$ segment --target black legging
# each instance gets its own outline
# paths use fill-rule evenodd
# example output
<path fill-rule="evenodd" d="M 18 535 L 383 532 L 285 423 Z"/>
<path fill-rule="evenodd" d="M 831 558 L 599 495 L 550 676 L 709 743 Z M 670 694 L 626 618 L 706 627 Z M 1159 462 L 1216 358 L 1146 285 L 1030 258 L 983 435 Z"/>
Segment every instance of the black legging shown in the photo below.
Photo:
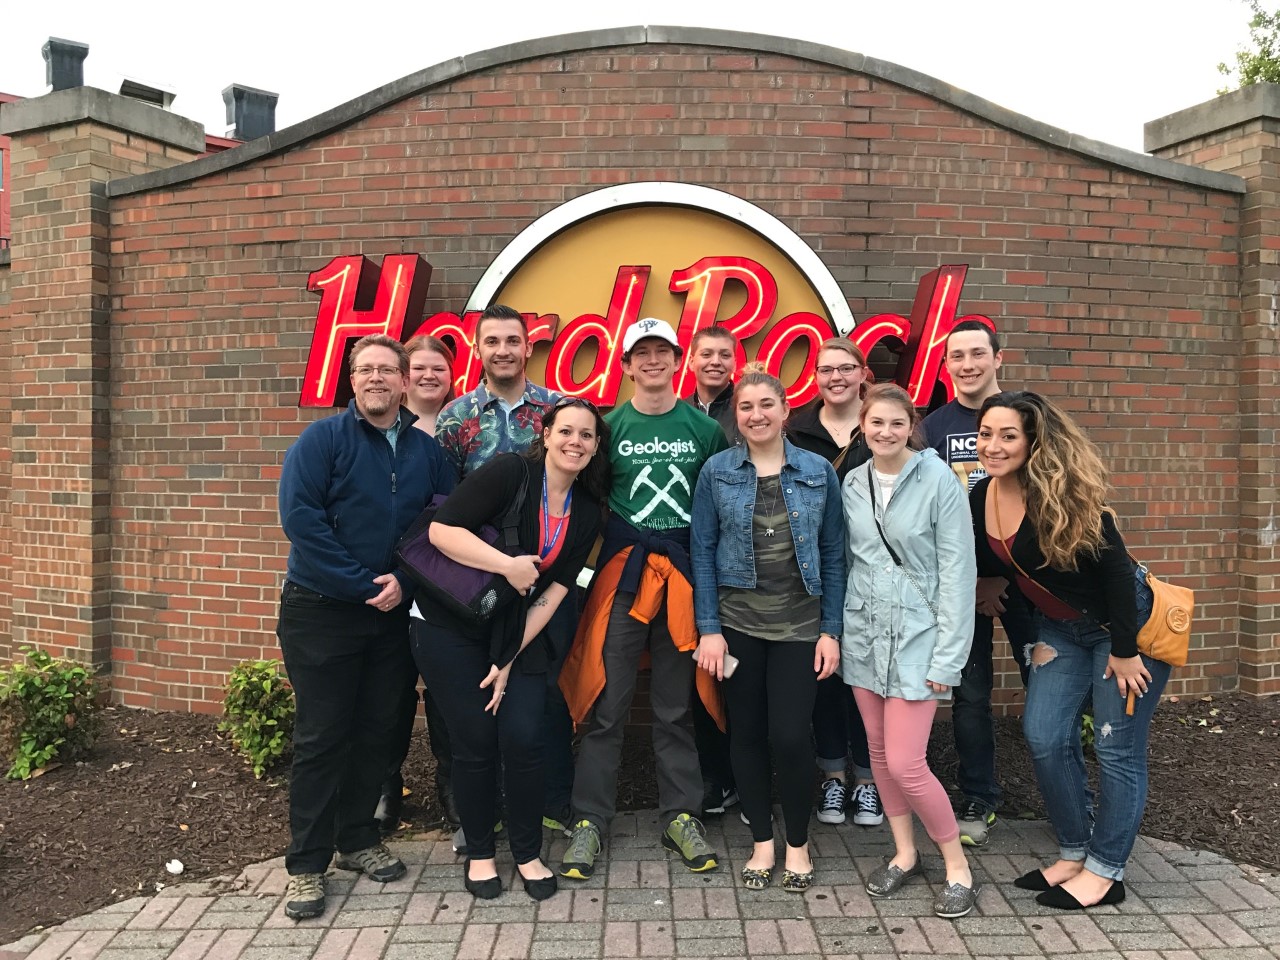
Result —
<path fill-rule="evenodd" d="M 491 689 L 478 687 L 491 667 L 488 641 L 469 640 L 437 626 L 413 636 L 413 656 L 448 724 L 453 751 L 453 786 L 471 859 L 493 858 L 499 774 L 505 788 L 506 820 L 512 853 L 517 865 L 537 859 L 541 854 L 544 781 L 543 756 L 543 719 L 547 688 L 546 673 L 523 674 L 518 659 L 510 674 L 506 691 L 496 717 L 484 709 L 491 697 Z"/>
<path fill-rule="evenodd" d="M 733 732 L 730 742 L 731 759 L 744 814 L 749 818 L 754 842 L 772 840 L 770 748 L 773 752 L 787 845 L 805 845 L 812 803 L 814 752 L 810 734 L 811 720 L 817 684 L 814 662 L 816 642 L 785 642 L 765 640 L 723 627 L 729 653 L 740 660 L 734 675 L 721 684 Z"/>

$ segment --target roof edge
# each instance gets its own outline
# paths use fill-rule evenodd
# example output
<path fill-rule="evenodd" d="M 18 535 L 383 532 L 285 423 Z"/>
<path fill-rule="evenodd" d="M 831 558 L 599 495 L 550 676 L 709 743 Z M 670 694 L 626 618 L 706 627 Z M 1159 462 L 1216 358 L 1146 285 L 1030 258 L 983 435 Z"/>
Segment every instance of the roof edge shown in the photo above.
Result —
<path fill-rule="evenodd" d="M 205 134 L 201 124 L 148 104 L 93 87 L 83 86 L 51 92 L 39 97 L 7 101 L 0 112 L 0 134 L 15 136 L 31 131 L 90 121 L 198 154 L 204 150 Z"/>
<path fill-rule="evenodd" d="M 1257 83 L 1246 86 L 1149 122 L 1144 125 L 1144 148 L 1153 152 L 1166 149 L 1261 119 L 1280 119 L 1280 83 Z"/>
<path fill-rule="evenodd" d="M 652 44 L 684 44 L 789 56 L 863 73 L 932 97 L 959 109 L 1035 140 L 1138 173 L 1221 192 L 1244 194 L 1246 182 L 1240 177 L 1154 157 L 1084 137 L 1035 120 L 912 69 L 886 61 L 810 41 L 712 28 L 656 25 L 637 26 L 578 32 L 517 42 L 447 60 L 382 86 L 312 118 L 230 150 L 163 170 L 108 182 L 107 196 L 118 197 L 173 186 L 270 156 L 331 132 L 433 86 L 481 70 L 536 58 L 610 47 Z"/>

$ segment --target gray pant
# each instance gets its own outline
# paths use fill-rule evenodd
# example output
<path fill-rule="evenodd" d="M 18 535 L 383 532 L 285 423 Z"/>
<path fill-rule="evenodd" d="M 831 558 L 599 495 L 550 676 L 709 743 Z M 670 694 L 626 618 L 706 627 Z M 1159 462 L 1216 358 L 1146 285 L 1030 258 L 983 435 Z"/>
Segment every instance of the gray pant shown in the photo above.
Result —
<path fill-rule="evenodd" d="M 628 614 L 636 595 L 618 592 L 612 605 L 603 652 L 606 683 L 596 702 L 579 747 L 572 798 L 573 820 L 587 819 L 605 831 L 616 811 L 617 783 L 624 733 L 636 687 L 638 665 L 643 651 L 649 650 L 651 665 L 650 701 L 653 718 L 652 730 L 659 794 L 659 809 L 664 825 L 682 812 L 699 814 L 702 795 L 701 772 L 692 729 L 690 706 L 696 666 L 690 653 L 676 650 L 667 627 L 665 602 L 651 624 L 640 623 Z"/>

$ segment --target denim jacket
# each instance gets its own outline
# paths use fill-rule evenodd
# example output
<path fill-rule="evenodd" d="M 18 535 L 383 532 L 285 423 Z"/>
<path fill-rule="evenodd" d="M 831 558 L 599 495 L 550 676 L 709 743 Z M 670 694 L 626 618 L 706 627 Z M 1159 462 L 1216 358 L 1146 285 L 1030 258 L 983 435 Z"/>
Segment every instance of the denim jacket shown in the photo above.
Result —
<path fill-rule="evenodd" d="M 756 588 L 756 575 L 752 536 L 752 525 L 756 494 L 756 471 L 744 444 L 716 454 L 703 465 L 694 494 L 691 530 L 691 557 L 694 577 L 696 626 L 701 634 L 720 633 L 718 587 Z M 824 458 L 803 450 L 784 440 L 784 463 L 781 473 L 783 498 L 789 517 L 791 535 L 799 570 L 808 596 L 820 596 L 820 632 L 839 638 L 842 632 L 845 567 L 843 523 L 840 489 L 834 469 Z"/>

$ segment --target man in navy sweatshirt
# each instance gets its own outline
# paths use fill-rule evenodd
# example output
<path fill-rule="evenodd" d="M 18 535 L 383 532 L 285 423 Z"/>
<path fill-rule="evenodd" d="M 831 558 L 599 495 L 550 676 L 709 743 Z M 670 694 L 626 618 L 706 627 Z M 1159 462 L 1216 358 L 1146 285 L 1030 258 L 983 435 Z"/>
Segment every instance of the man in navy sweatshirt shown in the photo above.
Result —
<path fill-rule="evenodd" d="M 290 879 L 284 912 L 294 919 L 318 916 L 325 908 L 324 876 L 336 849 L 338 869 L 358 871 L 383 884 L 404 875 L 406 866 L 382 845 L 374 815 L 387 763 L 403 679 L 413 668 L 407 643 L 410 585 L 393 560 L 395 543 L 436 493 L 451 491 L 456 475 L 436 440 L 411 426 L 416 417 L 400 405 L 407 388 L 409 359 L 400 342 L 382 334 L 359 339 L 349 357 L 354 398 L 345 411 L 310 424 L 285 456 L 279 491 L 280 522 L 291 545 L 276 631 L 297 705 L 290 790 L 291 842 L 285 856 Z"/>
<path fill-rule="evenodd" d="M 993 657 L 994 617 L 1000 617 L 1025 683 L 1027 670 L 1024 651 L 1035 643 L 1035 629 L 1030 606 L 1014 585 L 999 576 L 978 579 L 974 636 L 969 659 L 953 692 L 952 720 L 959 763 L 958 778 L 961 796 L 957 811 L 961 842 L 972 847 L 986 844 L 1003 796 L 996 775 L 995 739 L 991 701 L 994 682 Z M 948 336 L 943 359 L 955 389 L 955 399 L 930 413 L 922 422 L 927 441 L 952 468 L 967 492 L 985 475 L 976 453 L 977 414 L 984 401 L 1002 391 L 996 379 L 1003 357 L 997 334 L 980 321 L 968 320 L 957 324 Z"/>

